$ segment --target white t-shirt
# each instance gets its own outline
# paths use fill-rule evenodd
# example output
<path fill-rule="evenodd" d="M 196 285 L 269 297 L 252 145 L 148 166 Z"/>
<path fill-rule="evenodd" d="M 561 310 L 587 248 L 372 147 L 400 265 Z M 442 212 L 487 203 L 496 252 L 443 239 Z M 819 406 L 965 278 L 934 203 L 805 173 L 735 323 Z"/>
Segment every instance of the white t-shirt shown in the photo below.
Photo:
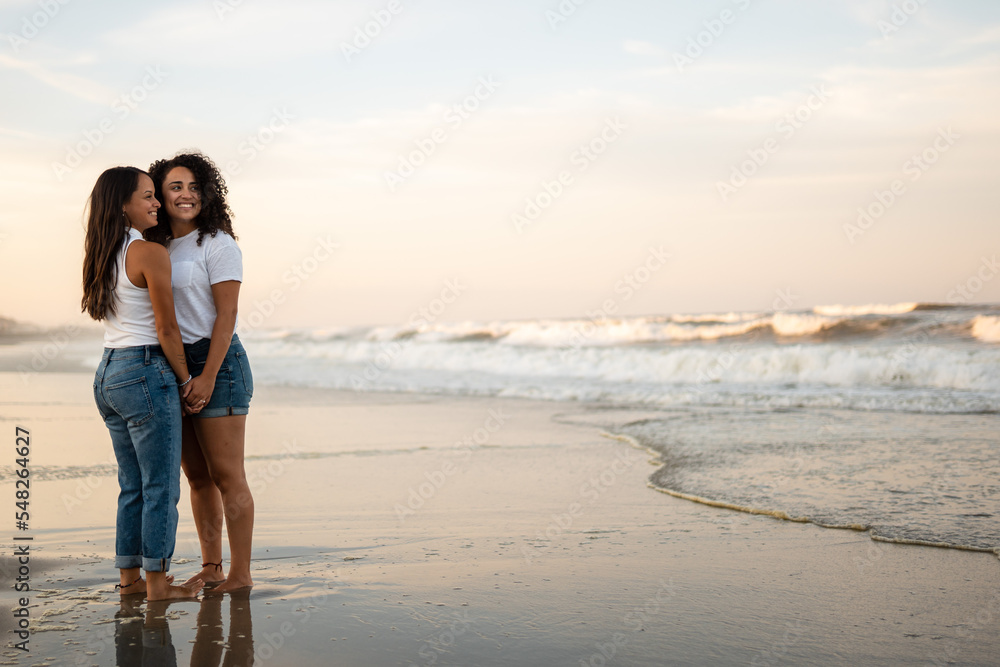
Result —
<path fill-rule="evenodd" d="M 219 231 L 215 237 L 205 233 L 201 246 L 197 245 L 198 229 L 182 237 L 169 240 L 167 246 L 171 258 L 173 295 L 176 315 L 183 343 L 189 344 L 204 338 L 210 338 L 217 315 L 211 288 L 216 283 L 232 280 L 242 282 L 242 254 L 234 239 L 223 231 Z"/>

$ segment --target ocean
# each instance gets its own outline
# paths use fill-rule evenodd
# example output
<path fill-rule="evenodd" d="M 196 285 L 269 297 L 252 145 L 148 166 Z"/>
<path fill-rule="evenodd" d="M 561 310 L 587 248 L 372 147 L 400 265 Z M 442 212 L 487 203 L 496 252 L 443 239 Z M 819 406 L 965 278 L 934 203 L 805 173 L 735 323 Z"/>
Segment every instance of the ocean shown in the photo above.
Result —
<path fill-rule="evenodd" d="M 562 419 L 588 425 L 654 453 L 662 464 L 649 480 L 655 489 L 699 502 L 832 527 L 871 531 L 873 539 L 1000 552 L 1000 305 L 906 304 L 816 307 L 811 310 L 651 316 L 601 320 L 573 319 L 443 323 L 419 321 L 404 325 L 315 329 L 241 329 L 257 384 L 359 391 L 540 399 L 566 404 Z M 89 337 L 37 331 L 33 339 L 0 348 L 9 370 L 91 370 L 100 358 L 100 343 Z"/>

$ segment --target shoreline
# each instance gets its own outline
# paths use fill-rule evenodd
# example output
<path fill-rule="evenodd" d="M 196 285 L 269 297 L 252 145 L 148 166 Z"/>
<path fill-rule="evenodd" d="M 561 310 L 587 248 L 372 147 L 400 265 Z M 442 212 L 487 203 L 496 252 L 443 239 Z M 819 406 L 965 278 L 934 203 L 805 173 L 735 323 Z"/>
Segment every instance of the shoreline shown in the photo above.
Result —
<path fill-rule="evenodd" d="M 101 466 L 109 443 L 89 397 L 90 376 L 80 374 L 36 375 L 26 389 L 0 396 L 7 423 L 32 424 L 38 466 L 61 466 L 63 472 L 33 486 L 36 555 L 63 566 L 38 578 L 31 611 L 39 626 L 65 627 L 33 633 L 31 659 L 2 653 L 13 664 L 32 664 L 45 655 L 66 664 L 116 664 L 117 635 L 170 647 L 180 663 L 195 655 L 255 655 L 255 664 L 294 665 L 339 662 L 374 665 L 482 664 L 661 664 L 667 655 L 676 664 L 817 664 L 848 661 L 864 664 L 947 661 L 988 665 L 1000 651 L 1000 570 L 993 555 L 947 549 L 921 549 L 873 541 L 867 536 L 705 506 L 651 490 L 649 453 L 603 435 L 590 423 L 572 423 L 582 406 L 516 399 L 356 393 L 270 387 L 257 388 L 248 431 L 247 468 L 258 508 L 253 565 L 256 586 L 246 600 L 228 597 L 167 605 L 121 605 L 112 589 L 117 574 L 111 565 L 116 484 Z M 182 578 L 198 561 L 187 498 L 183 498 L 173 573 Z"/>
<path fill-rule="evenodd" d="M 993 554 L 1000 560 L 1000 547 L 990 548 L 956 544 L 886 537 L 873 532 L 873 527 L 869 525 L 853 524 L 829 524 L 804 516 L 791 516 L 784 511 L 750 507 L 702 497 L 667 488 L 649 479 L 647 486 L 656 492 L 687 501 L 715 508 L 771 518 L 792 523 L 811 524 L 824 529 L 837 530 L 844 530 L 867 534 L 872 541 L 893 544 L 925 547 Z M 628 435 L 607 432 L 602 434 L 609 438 L 622 441 L 637 449 L 644 451 L 651 457 L 650 464 L 662 466 L 666 465 L 660 453 Z M 656 475 L 655 471 L 651 477 Z"/>

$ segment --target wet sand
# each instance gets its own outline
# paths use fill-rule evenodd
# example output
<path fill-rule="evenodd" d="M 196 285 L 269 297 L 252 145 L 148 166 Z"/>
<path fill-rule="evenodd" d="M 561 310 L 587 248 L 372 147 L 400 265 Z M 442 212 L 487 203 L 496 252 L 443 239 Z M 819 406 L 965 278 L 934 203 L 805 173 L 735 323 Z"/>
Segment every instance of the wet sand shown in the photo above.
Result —
<path fill-rule="evenodd" d="M 248 428 L 247 471 L 256 501 L 253 591 L 247 596 L 205 597 L 168 605 L 118 600 L 112 563 L 116 485 L 108 437 L 92 403 L 89 375 L 76 373 L 0 374 L 0 418 L 8 435 L 21 425 L 32 432 L 32 630 L 29 654 L 5 648 L 0 664 L 185 664 L 348 665 L 861 664 L 995 664 L 1000 651 L 1000 561 L 990 554 L 872 542 L 864 533 L 793 523 L 695 504 L 649 489 L 650 455 L 579 423 L 577 405 L 504 399 L 382 395 L 260 387 L 255 395 Z M 199 564 L 190 510 L 184 497 L 173 573 L 182 579 Z M 13 453 L 8 454 L 0 496 L 13 499 Z M 13 592 L 5 582 L 5 607 Z"/>

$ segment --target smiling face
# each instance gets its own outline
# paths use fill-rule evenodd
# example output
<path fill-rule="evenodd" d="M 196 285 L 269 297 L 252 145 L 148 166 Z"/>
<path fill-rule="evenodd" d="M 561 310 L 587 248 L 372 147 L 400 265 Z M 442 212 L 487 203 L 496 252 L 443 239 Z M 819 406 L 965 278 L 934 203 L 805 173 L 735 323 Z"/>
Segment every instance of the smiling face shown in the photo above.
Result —
<path fill-rule="evenodd" d="M 162 196 L 164 200 L 164 207 L 171 224 L 186 223 L 193 225 L 195 220 L 201 211 L 201 190 L 191 170 L 185 167 L 179 166 L 173 168 L 167 173 L 162 186 Z"/>
<path fill-rule="evenodd" d="M 123 211 L 131 226 L 141 232 L 157 224 L 157 210 L 161 207 L 154 195 L 154 187 L 152 179 L 147 174 L 139 174 L 137 188 L 123 207 Z"/>

